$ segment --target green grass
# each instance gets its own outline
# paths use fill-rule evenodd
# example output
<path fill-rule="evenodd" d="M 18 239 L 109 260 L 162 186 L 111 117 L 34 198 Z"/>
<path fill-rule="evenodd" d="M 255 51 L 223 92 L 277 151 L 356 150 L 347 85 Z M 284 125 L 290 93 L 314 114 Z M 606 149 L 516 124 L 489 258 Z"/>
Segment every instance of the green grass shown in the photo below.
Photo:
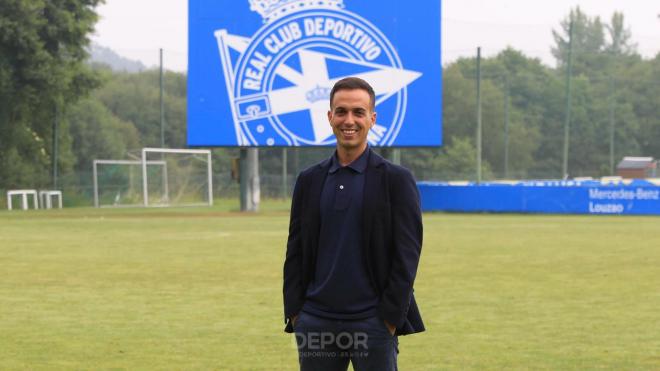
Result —
<path fill-rule="evenodd" d="M 282 332 L 281 275 L 288 221 L 287 202 L 268 202 L 263 213 L 248 215 L 230 212 L 238 207 L 234 202 L 222 201 L 213 209 L 78 209 L 0 212 L 0 369 L 151 369 L 296 370 L 297 359 L 291 336 Z M 428 329 L 426 333 L 400 338 L 400 369 L 406 370 L 471 369 L 660 369 L 660 217 L 616 217 L 426 214 L 424 218 L 426 237 L 415 291 Z"/>

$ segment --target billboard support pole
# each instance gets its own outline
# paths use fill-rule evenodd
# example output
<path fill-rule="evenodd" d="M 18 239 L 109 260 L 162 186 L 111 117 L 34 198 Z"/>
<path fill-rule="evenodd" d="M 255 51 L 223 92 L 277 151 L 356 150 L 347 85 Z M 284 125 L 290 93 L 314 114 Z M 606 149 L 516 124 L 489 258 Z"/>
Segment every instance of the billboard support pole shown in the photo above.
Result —
<path fill-rule="evenodd" d="M 401 149 L 397 148 L 393 148 L 392 151 L 392 162 L 397 165 L 401 165 Z"/>
<path fill-rule="evenodd" d="M 282 198 L 285 199 L 288 197 L 288 184 L 287 179 L 288 175 L 287 160 L 287 149 L 285 146 L 282 150 Z"/>
<path fill-rule="evenodd" d="M 401 150 L 398 148 L 394 148 L 392 149 L 391 158 L 392 162 L 397 165 L 401 165 Z"/>
<path fill-rule="evenodd" d="M 399 148 L 387 147 L 381 147 L 379 151 L 382 156 L 394 164 L 399 165 L 401 164 L 401 151 Z"/>
<path fill-rule="evenodd" d="M 260 185 L 258 165 L 258 148 L 254 148 L 242 147 L 240 150 L 240 204 L 242 212 L 257 212 L 259 207 L 260 199 Z"/>

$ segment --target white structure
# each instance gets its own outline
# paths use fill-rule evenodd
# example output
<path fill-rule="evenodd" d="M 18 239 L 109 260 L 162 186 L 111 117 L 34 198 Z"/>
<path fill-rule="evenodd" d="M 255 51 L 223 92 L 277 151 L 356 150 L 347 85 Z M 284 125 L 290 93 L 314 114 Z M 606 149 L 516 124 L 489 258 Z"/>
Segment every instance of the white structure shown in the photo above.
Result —
<path fill-rule="evenodd" d="M 212 178 L 211 150 L 189 149 L 142 148 L 142 164 L 143 196 L 144 206 L 213 206 Z M 164 182 L 161 197 L 154 197 L 161 202 L 151 202 L 150 197 L 150 178 L 147 169 L 147 164 L 154 161 L 149 159 L 150 156 L 156 156 L 167 164 L 162 175 Z M 189 197 L 193 193 L 199 193 L 195 191 L 200 191 L 199 196 L 203 197 L 202 201 Z"/>
<path fill-rule="evenodd" d="M 133 174 L 130 170 L 130 166 L 135 167 L 135 174 L 141 178 L 142 174 L 142 161 L 138 160 L 111 160 L 97 159 L 93 161 L 93 177 L 94 199 L 94 207 L 122 207 L 143 206 L 142 195 L 141 179 L 133 179 Z M 101 201 L 99 188 L 102 186 L 99 183 L 99 168 L 104 165 L 115 165 L 126 167 L 128 170 L 129 184 L 125 186 L 130 190 L 133 182 L 140 185 L 140 187 L 135 189 L 136 193 L 140 196 L 140 203 L 127 204 L 123 203 L 121 191 L 117 190 L 113 196 L 113 203 L 102 205 Z M 146 165 L 162 166 L 164 168 L 162 171 L 165 175 L 166 179 L 167 170 L 166 168 L 167 164 L 163 161 L 149 161 Z"/>
<path fill-rule="evenodd" d="M 213 205 L 211 151 L 204 150 L 143 148 L 140 160 L 94 160 L 93 165 L 94 191 L 94 207 L 177 206 L 198 206 Z M 114 172 L 99 172 L 105 166 L 115 166 Z M 112 197 L 112 202 L 108 203 L 108 197 Z"/>
<path fill-rule="evenodd" d="M 52 199 L 54 196 L 57 200 L 58 204 L 58 208 L 62 209 L 62 192 L 58 190 L 40 190 L 39 193 L 39 200 L 42 208 L 51 209 L 53 204 Z"/>
<path fill-rule="evenodd" d="M 32 195 L 33 199 L 34 210 L 39 208 L 38 203 L 37 195 L 37 191 L 32 189 L 24 189 L 22 190 L 9 190 L 7 193 L 7 205 L 9 210 L 12 210 L 12 197 L 16 195 L 20 195 L 22 200 L 21 205 L 23 210 L 29 209 L 28 196 Z"/>

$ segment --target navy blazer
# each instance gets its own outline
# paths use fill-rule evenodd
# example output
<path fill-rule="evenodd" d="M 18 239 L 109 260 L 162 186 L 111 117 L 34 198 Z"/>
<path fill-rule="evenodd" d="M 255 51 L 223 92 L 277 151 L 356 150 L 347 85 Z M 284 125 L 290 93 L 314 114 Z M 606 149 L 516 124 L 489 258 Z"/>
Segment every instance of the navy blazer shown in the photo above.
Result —
<path fill-rule="evenodd" d="M 419 195 L 414 178 L 409 171 L 386 160 L 368 148 L 369 159 L 366 171 L 363 198 L 362 235 L 365 261 L 370 279 L 379 296 L 378 313 L 381 318 L 396 326 L 396 335 L 404 335 L 424 331 L 424 326 L 413 293 L 413 286 L 421 252 L 423 231 Z M 293 195 L 284 271 L 283 297 L 286 332 L 293 332 L 292 325 L 288 319 L 298 314 L 303 306 L 308 285 L 314 276 L 320 226 L 320 196 L 331 163 L 328 159 L 301 172 L 296 182 Z"/>

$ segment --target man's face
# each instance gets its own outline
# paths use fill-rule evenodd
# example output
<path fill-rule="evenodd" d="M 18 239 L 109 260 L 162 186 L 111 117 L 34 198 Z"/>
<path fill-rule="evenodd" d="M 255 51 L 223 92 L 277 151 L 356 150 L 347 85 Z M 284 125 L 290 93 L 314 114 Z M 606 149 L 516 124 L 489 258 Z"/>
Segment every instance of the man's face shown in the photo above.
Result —
<path fill-rule="evenodd" d="M 327 112 L 329 121 L 337 140 L 338 147 L 350 150 L 359 148 L 366 145 L 367 137 L 369 131 L 375 123 L 376 119 L 376 112 L 372 111 L 370 101 L 370 97 L 367 91 L 359 89 L 343 90 L 336 91 L 331 104 L 331 110 Z"/>

